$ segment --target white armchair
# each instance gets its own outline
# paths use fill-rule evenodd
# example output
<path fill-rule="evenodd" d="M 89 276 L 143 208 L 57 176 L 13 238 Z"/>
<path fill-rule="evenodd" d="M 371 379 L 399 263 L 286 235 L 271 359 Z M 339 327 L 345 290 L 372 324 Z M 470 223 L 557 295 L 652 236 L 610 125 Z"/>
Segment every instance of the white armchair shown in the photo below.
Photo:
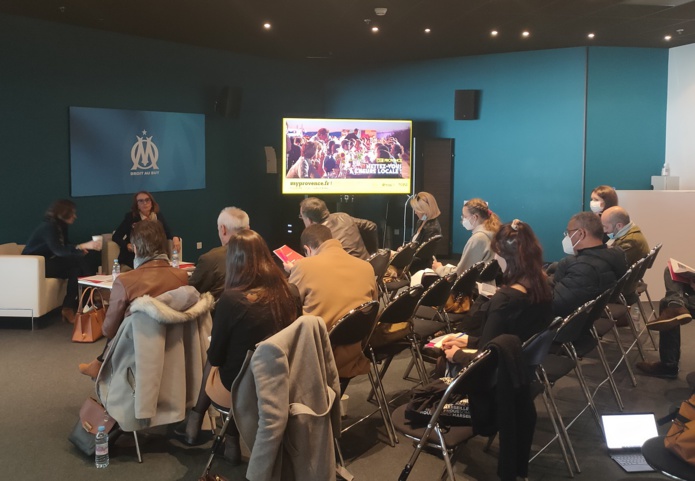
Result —
<path fill-rule="evenodd" d="M 20 254 L 24 246 L 13 243 L 0 245 L 0 289 L 0 317 L 31 317 L 32 330 L 34 326 L 34 318 L 39 317 L 62 305 L 67 290 L 67 281 L 62 279 L 45 278 L 45 260 L 43 256 L 24 256 Z"/>

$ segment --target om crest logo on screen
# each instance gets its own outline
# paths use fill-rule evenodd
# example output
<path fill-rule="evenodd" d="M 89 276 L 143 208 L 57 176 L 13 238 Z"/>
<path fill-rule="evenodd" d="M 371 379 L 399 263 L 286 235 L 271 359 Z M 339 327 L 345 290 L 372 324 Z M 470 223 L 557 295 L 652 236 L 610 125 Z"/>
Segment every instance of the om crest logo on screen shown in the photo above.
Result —
<path fill-rule="evenodd" d="M 153 135 L 147 138 L 147 131 L 143 129 L 142 136 L 135 135 L 137 139 L 131 149 L 131 158 L 132 164 L 131 171 L 131 175 L 154 175 L 159 174 L 159 168 L 157 164 L 159 153 L 157 145 L 152 141 Z"/>

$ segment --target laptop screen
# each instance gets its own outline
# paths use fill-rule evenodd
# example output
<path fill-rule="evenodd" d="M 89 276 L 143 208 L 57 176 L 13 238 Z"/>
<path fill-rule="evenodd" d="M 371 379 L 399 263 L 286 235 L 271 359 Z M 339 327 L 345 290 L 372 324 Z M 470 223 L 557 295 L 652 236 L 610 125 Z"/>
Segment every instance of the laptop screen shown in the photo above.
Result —
<path fill-rule="evenodd" d="M 654 413 L 626 413 L 622 414 L 601 415 L 607 447 L 611 450 L 617 450 L 627 448 L 640 448 L 647 439 L 658 436 Z"/>

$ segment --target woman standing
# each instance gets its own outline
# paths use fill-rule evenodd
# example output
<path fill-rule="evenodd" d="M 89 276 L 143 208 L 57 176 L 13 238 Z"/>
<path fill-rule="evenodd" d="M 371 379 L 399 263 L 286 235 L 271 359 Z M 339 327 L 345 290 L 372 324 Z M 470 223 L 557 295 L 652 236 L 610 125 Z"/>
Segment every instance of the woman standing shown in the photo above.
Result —
<path fill-rule="evenodd" d="M 172 236 L 170 229 L 164 217 L 160 211 L 160 207 L 151 194 L 146 191 L 139 191 L 133 197 L 133 201 L 131 207 L 131 211 L 126 214 L 123 220 L 114 233 L 112 239 L 120 248 L 118 259 L 121 266 L 126 266 L 130 268 L 134 268 L 134 258 L 133 247 L 131 241 L 131 235 L 133 226 L 142 220 L 148 220 L 159 221 L 163 226 L 167 239 L 172 240 L 174 250 L 180 251 L 181 247 L 179 237 Z"/>
<path fill-rule="evenodd" d="M 490 299 L 480 336 L 464 335 L 454 339 L 444 341 L 442 346 L 449 361 L 465 365 L 475 356 L 461 350 L 462 348 L 475 349 L 481 348 L 494 338 L 502 334 L 515 334 L 523 342 L 549 325 L 553 318 L 552 307 L 552 293 L 542 266 L 542 249 L 530 225 L 515 219 L 512 223 L 503 225 L 495 236 L 491 246 L 503 272 L 503 284 Z"/>
<path fill-rule="evenodd" d="M 63 301 L 62 314 L 62 319 L 73 324 L 78 302 L 77 298 L 78 290 L 78 277 L 89 274 L 88 267 L 84 261 L 84 257 L 88 250 L 101 250 L 101 242 L 94 240 L 75 245 L 70 244 L 68 237 L 68 229 L 77 219 L 75 203 L 65 198 L 54 202 L 46 212 L 44 220 L 32 233 L 22 253 L 24 255 L 42 255 L 45 259 L 45 276 L 49 278 L 56 278 L 67 279 L 67 292 Z"/>
<path fill-rule="evenodd" d="M 478 262 L 491 260 L 494 254 L 491 248 L 491 241 L 499 229 L 501 224 L 499 217 L 489 209 L 488 203 L 478 197 L 465 202 L 462 209 L 461 224 L 467 230 L 472 231 L 472 235 L 464 247 L 460 261 L 456 267 L 443 265 L 436 260 L 431 267 L 442 277 L 454 271 L 460 275 L 470 267 Z"/>
<path fill-rule="evenodd" d="M 208 350 L 208 362 L 201 391 L 196 405 L 176 432 L 189 444 L 195 444 L 204 416 L 211 402 L 228 409 L 231 405 L 231 386 L 242 367 L 247 351 L 253 350 L 256 344 L 278 332 L 291 323 L 301 314 L 301 306 L 296 288 L 291 289 L 284 274 L 275 263 L 265 242 L 259 234 L 251 229 L 241 231 L 230 238 L 227 252 L 225 289 L 215 308 L 210 346 Z M 225 455 L 233 461 L 238 460 L 238 438 L 227 437 Z"/>

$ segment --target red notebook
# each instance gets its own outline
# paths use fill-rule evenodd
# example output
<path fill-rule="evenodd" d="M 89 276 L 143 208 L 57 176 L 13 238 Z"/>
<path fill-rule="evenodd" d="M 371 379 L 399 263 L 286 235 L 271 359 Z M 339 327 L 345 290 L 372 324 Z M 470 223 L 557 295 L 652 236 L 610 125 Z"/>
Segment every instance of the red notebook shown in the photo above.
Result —
<path fill-rule="evenodd" d="M 671 277 L 674 281 L 689 284 L 693 280 L 695 280 L 695 269 L 692 268 L 672 258 L 669 258 L 668 265 Z"/>
<path fill-rule="evenodd" d="M 286 263 L 296 261 L 305 257 L 303 256 L 286 245 L 283 246 L 273 251 L 282 261 Z"/>

